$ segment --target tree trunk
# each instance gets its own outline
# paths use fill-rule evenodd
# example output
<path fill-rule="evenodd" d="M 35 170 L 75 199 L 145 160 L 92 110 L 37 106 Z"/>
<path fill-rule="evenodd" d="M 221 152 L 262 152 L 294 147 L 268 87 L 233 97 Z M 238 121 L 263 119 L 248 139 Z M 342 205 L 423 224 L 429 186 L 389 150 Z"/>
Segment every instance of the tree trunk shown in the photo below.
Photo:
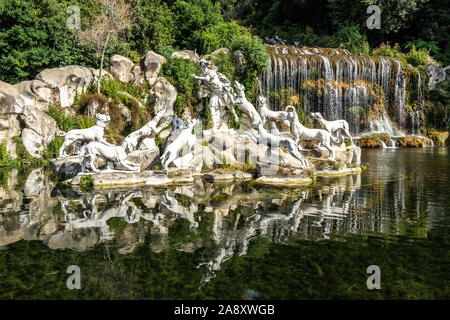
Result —
<path fill-rule="evenodd" d="M 97 81 L 97 93 L 100 94 L 100 90 L 102 74 L 103 68 L 104 56 L 108 43 L 110 35 L 110 31 L 108 31 L 104 46 L 102 51 L 100 68 L 99 73 L 99 77 Z"/>

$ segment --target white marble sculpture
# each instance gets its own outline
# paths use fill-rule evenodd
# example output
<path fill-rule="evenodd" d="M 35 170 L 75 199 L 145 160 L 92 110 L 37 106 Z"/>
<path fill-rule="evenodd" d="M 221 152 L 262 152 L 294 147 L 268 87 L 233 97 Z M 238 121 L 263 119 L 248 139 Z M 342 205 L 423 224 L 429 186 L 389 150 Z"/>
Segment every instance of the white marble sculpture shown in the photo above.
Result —
<path fill-rule="evenodd" d="M 349 138 L 352 144 L 353 144 L 352 136 L 351 135 L 349 131 L 349 125 L 347 121 L 345 120 L 340 120 L 328 121 L 323 118 L 321 114 L 322 113 L 315 112 L 317 113 L 311 113 L 311 117 L 316 120 L 321 125 L 323 129 L 327 131 L 331 134 L 334 134 L 339 135 L 340 139 L 343 139 L 342 133 Z M 296 109 L 292 106 L 288 106 L 286 109 L 287 111 L 289 107 Z"/>
<path fill-rule="evenodd" d="M 111 120 L 110 119 L 109 115 L 97 114 L 96 117 L 97 120 L 95 125 L 89 128 L 83 129 L 75 129 L 71 130 L 66 133 L 59 131 L 56 136 L 60 136 L 64 137 L 64 141 L 59 151 L 59 158 L 70 156 L 66 152 L 67 148 L 76 142 L 88 143 L 93 141 L 97 141 L 102 143 L 106 145 L 113 146 L 104 139 L 104 128 L 106 127 L 106 123 Z"/>
<path fill-rule="evenodd" d="M 156 127 L 156 121 L 153 119 L 150 121 L 145 125 L 141 128 L 131 133 L 126 137 L 124 139 L 121 144 L 121 147 L 128 153 L 134 151 L 137 147 L 140 141 L 141 141 L 145 138 L 151 137 L 153 132 L 154 133 L 158 133 L 158 129 Z"/>
<path fill-rule="evenodd" d="M 237 81 L 234 81 L 237 92 L 237 93 L 234 99 L 234 103 L 250 118 L 251 123 L 262 123 L 262 121 L 261 117 L 253 105 L 247 99 L 245 95 L 245 90 L 244 86 Z"/>
<path fill-rule="evenodd" d="M 272 122 L 272 124 L 273 128 L 276 128 L 274 123 L 273 122 L 276 121 L 281 121 L 287 126 L 291 125 L 290 124 L 288 114 L 286 111 L 274 111 L 270 110 L 267 103 L 267 99 L 263 96 L 258 96 L 257 101 L 258 101 L 259 111 L 262 121 L 262 122 L 264 126 L 267 120 L 273 121 Z"/>
<path fill-rule="evenodd" d="M 189 121 L 186 129 L 183 130 L 176 138 L 173 142 L 166 147 L 164 152 L 161 158 L 161 162 L 164 169 L 168 171 L 168 166 L 176 160 L 179 156 L 182 149 L 185 153 L 185 154 L 189 153 L 192 148 L 197 141 L 197 136 L 193 132 L 194 126 L 200 124 L 200 121 L 196 119 Z"/>
<path fill-rule="evenodd" d="M 277 146 L 286 147 L 291 155 L 298 159 L 302 163 L 303 167 L 308 167 L 308 163 L 306 158 L 302 155 L 300 151 L 302 150 L 300 146 L 295 143 L 293 139 L 286 137 L 277 136 L 268 132 L 264 129 L 263 125 L 261 123 L 253 125 L 259 134 L 259 137 L 256 137 L 251 133 L 247 131 L 244 132 L 252 141 L 258 144 L 264 144 L 269 146 L 269 147 L 273 146 Z"/>
<path fill-rule="evenodd" d="M 238 123 L 239 119 L 233 107 L 234 98 L 233 100 L 234 93 L 230 82 L 225 76 L 217 71 L 217 67 L 207 60 L 199 59 L 200 68 L 203 71 L 201 76 L 192 75 L 195 79 L 199 80 L 202 88 L 203 96 L 209 96 L 209 103 L 208 107 L 210 110 L 211 117 L 213 124 L 213 130 L 219 129 L 227 126 L 222 117 L 222 110 L 224 106 L 230 111 L 233 116 L 235 121 Z"/>
<path fill-rule="evenodd" d="M 330 154 L 329 160 L 334 160 L 335 154 L 332 144 L 339 147 L 340 143 L 334 140 L 334 139 L 330 133 L 322 129 L 310 129 L 303 126 L 300 122 L 296 111 L 294 107 L 286 109 L 292 110 L 288 112 L 291 129 L 291 133 L 294 137 L 295 143 L 298 144 L 302 140 L 313 141 L 317 141 L 321 143 L 325 148 L 329 150 Z"/>
<path fill-rule="evenodd" d="M 86 172 L 86 162 L 89 161 L 90 168 L 94 172 L 100 172 L 95 166 L 94 162 L 97 156 L 103 159 L 108 163 L 110 162 L 116 165 L 119 164 L 131 171 L 140 171 L 140 165 L 126 160 L 127 154 L 122 146 L 106 145 L 100 142 L 94 141 L 89 143 L 83 147 L 81 153 L 84 157 L 82 164 L 82 172 Z"/>

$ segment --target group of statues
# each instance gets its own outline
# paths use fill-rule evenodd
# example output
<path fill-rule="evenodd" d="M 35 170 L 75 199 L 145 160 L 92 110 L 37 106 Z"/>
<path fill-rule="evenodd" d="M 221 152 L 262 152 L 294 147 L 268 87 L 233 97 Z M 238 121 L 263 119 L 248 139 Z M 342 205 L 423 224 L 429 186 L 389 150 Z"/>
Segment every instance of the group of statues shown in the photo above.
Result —
<path fill-rule="evenodd" d="M 208 106 L 212 121 L 211 131 L 218 134 L 231 132 L 226 123 L 226 109 L 228 109 L 235 121 L 240 121 L 233 106 L 238 106 L 246 118 L 247 129 L 243 134 L 257 144 L 263 144 L 268 146 L 285 147 L 291 155 L 299 160 L 303 167 L 308 167 L 307 159 L 302 155 L 300 141 L 315 140 L 329 151 L 330 159 L 334 160 L 334 147 L 342 144 L 345 136 L 353 143 L 346 120 L 326 121 L 320 113 L 312 113 L 311 117 L 319 123 L 320 129 L 311 129 L 304 126 L 300 123 L 295 106 L 287 106 L 285 110 L 275 111 L 269 108 L 266 98 L 262 96 L 257 97 L 258 109 L 246 99 L 244 86 L 234 80 L 235 92 L 229 79 L 224 75 L 209 61 L 199 58 L 199 63 L 202 74 L 192 76 L 199 81 L 202 97 L 208 98 Z M 98 156 L 110 164 L 118 164 L 130 171 L 140 171 L 140 165 L 127 160 L 127 155 L 136 150 L 141 141 L 158 133 L 172 122 L 172 142 L 168 143 L 160 159 L 163 168 L 169 171 L 169 165 L 178 161 L 190 162 L 194 157 L 190 152 L 198 138 L 193 129 L 196 125 L 200 126 L 200 119 L 189 120 L 187 125 L 181 120 L 166 110 L 160 110 L 153 119 L 140 129 L 128 135 L 119 146 L 107 142 L 104 138 L 104 130 L 107 123 L 110 119 L 108 115 L 96 114 L 96 123 L 92 128 L 72 130 L 66 133 L 57 133 L 65 138 L 59 153 L 59 157 L 63 158 L 68 156 L 67 150 L 69 146 L 78 145 L 74 153 L 83 157 L 82 166 L 82 172 L 88 171 L 85 164 L 89 163 L 91 171 L 96 172 L 100 171 L 95 167 L 95 160 Z M 283 124 L 290 129 L 291 138 L 285 134 L 280 134 L 277 124 Z M 270 134 L 266 127 L 271 129 Z"/>

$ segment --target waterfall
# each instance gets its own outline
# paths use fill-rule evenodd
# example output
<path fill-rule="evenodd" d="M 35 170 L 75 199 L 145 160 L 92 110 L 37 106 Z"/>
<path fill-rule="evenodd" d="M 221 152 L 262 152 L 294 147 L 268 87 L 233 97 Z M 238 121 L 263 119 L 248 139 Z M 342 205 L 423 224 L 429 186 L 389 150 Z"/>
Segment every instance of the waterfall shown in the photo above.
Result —
<path fill-rule="evenodd" d="M 262 92 L 267 97 L 272 109 L 281 110 L 288 104 L 300 106 L 305 112 L 319 112 L 328 120 L 345 119 L 349 123 L 351 132 L 356 135 L 369 131 L 388 133 L 393 136 L 402 136 L 408 130 L 416 131 L 418 126 L 417 116 L 414 116 L 414 125 L 408 127 L 412 119 L 408 107 L 412 105 L 422 107 L 424 96 L 423 91 L 424 85 L 419 72 L 411 75 L 410 68 L 406 68 L 400 60 L 393 57 L 353 55 L 346 49 L 310 48 L 281 45 L 268 46 L 270 58 L 269 66 L 261 76 Z M 407 95 L 410 89 L 418 93 L 412 97 Z"/>

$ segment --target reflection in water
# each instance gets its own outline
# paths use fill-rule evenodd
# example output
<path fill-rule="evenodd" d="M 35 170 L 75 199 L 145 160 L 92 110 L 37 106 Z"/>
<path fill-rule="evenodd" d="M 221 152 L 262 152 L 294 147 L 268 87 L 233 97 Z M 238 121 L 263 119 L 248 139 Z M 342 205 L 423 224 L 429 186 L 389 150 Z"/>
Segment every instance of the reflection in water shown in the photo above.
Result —
<path fill-rule="evenodd" d="M 313 185 L 293 188 L 279 188 L 256 185 L 250 183 L 226 184 L 209 184 L 199 180 L 191 185 L 174 186 L 167 188 L 148 188 L 137 190 L 107 190 L 90 194 L 80 194 L 69 188 L 55 187 L 39 168 L 28 175 L 23 191 L 18 191 L 19 177 L 17 171 L 10 172 L 9 177 L 0 189 L 0 249 L 21 240 L 39 240 L 51 249 L 91 250 L 96 244 L 115 242 L 121 255 L 132 254 L 138 244 L 144 244 L 156 253 L 171 249 L 191 253 L 202 250 L 201 261 L 196 265 L 203 276 L 200 284 L 207 284 L 230 258 L 247 255 L 253 239 L 264 238 L 275 244 L 293 246 L 299 241 L 344 239 L 351 235 L 400 235 L 408 232 L 410 225 L 420 226 L 420 234 L 414 235 L 424 237 L 435 224 L 448 226 L 448 214 L 444 211 L 449 201 L 447 193 L 449 180 L 448 159 L 447 149 L 431 149 L 418 151 L 402 150 L 372 151 L 364 153 L 365 160 L 370 163 L 369 169 L 363 173 L 335 178 L 324 178 Z"/>

